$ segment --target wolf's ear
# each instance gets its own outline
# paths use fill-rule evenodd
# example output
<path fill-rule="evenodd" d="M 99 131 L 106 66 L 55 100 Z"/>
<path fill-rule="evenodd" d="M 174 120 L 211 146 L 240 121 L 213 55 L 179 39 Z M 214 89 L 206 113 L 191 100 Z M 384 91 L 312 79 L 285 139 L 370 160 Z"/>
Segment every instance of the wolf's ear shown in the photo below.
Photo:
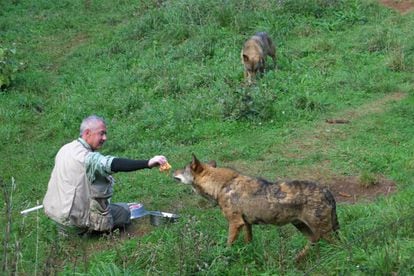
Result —
<path fill-rule="evenodd" d="M 196 154 L 191 154 L 193 155 L 193 159 L 191 165 L 191 169 L 196 172 L 200 172 L 202 171 L 202 167 L 201 163 L 197 158 L 195 155 Z"/>
<path fill-rule="evenodd" d="M 249 61 L 249 57 L 247 55 L 243 55 L 243 58 L 244 62 L 248 62 Z"/>
<path fill-rule="evenodd" d="M 192 154 L 192 163 L 194 163 L 199 162 L 197 158 L 193 152 Z"/>

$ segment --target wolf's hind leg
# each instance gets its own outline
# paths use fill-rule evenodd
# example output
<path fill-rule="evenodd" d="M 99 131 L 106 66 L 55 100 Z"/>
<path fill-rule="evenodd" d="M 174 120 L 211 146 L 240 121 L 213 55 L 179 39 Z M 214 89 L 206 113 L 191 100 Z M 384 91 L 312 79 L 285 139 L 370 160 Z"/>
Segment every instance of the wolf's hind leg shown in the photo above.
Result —
<path fill-rule="evenodd" d="M 319 257 L 320 251 L 319 244 L 311 241 L 308 241 L 308 242 L 302 250 L 296 255 L 295 259 L 296 263 L 299 263 L 305 259 L 308 254 L 310 249 L 316 246 L 317 247 L 312 250 L 316 249 L 317 254 Z"/>
<path fill-rule="evenodd" d="M 336 232 L 329 232 L 322 235 L 322 238 L 331 244 L 337 244 L 339 240 L 340 242 L 340 237 L 338 233 L 338 232 L 334 231 Z"/>
<path fill-rule="evenodd" d="M 311 244 L 309 241 L 302 250 L 296 255 L 295 260 L 298 263 L 302 261 L 306 256 L 311 246 Z"/>
<path fill-rule="evenodd" d="M 252 225 L 247 223 L 246 222 L 244 226 L 245 234 L 245 243 L 247 243 L 251 242 L 252 238 Z"/>
<path fill-rule="evenodd" d="M 295 221 L 291 223 L 302 233 L 302 234 L 308 238 L 308 242 L 304 248 L 297 254 L 296 258 L 296 262 L 298 263 L 302 261 L 306 256 L 311 246 L 315 245 L 320 238 L 320 234 L 316 231 L 312 230 L 310 226 L 302 221 L 298 220 Z"/>
<path fill-rule="evenodd" d="M 310 227 L 305 223 L 299 220 L 296 220 L 291 223 L 299 230 L 299 231 L 309 239 L 311 239 L 311 238 L 314 234 Z"/>

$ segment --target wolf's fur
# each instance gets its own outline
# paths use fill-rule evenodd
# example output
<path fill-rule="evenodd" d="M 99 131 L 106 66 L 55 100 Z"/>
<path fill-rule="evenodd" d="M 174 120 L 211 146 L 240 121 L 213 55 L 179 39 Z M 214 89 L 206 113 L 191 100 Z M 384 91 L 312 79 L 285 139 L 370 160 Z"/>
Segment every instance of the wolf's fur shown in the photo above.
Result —
<path fill-rule="evenodd" d="M 247 176 L 229 168 L 217 168 L 214 161 L 210 163 L 202 163 L 193 154 L 193 161 L 183 169 L 177 170 L 173 174 L 175 179 L 185 184 L 191 184 L 201 195 L 218 203 L 229 224 L 228 241 L 229 246 L 235 241 L 240 231 L 244 226 L 245 232 L 245 242 L 250 242 L 252 238 L 252 224 L 267 224 L 282 225 L 291 223 L 303 234 L 308 238 L 309 242 L 306 246 L 297 256 L 297 261 L 305 256 L 310 244 L 316 243 L 321 237 L 331 241 L 331 234 L 340 228 L 337 220 L 335 199 L 329 190 L 319 186 L 315 182 L 298 180 L 269 182 L 265 180 Z"/>
<path fill-rule="evenodd" d="M 244 76 L 250 84 L 255 77 L 258 72 L 263 73 L 265 68 L 265 61 L 267 56 L 271 56 L 273 60 L 274 66 L 276 61 L 276 50 L 274 45 L 272 41 L 268 35 L 264 32 L 258 32 L 244 43 L 244 46 L 241 52 L 241 56 L 242 64 L 244 64 Z"/>

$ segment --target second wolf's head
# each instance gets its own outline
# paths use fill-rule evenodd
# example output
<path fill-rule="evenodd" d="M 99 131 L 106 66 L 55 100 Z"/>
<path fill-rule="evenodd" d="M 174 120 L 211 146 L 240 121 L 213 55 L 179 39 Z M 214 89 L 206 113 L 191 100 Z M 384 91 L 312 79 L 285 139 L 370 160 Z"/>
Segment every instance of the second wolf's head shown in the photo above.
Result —
<path fill-rule="evenodd" d="M 265 60 L 267 56 L 271 56 L 275 64 L 276 50 L 274 45 L 272 41 L 268 35 L 264 32 L 259 32 L 246 41 L 241 52 L 241 56 L 242 62 L 244 66 L 244 75 L 249 84 L 253 81 L 258 73 L 263 73 L 265 68 Z"/>

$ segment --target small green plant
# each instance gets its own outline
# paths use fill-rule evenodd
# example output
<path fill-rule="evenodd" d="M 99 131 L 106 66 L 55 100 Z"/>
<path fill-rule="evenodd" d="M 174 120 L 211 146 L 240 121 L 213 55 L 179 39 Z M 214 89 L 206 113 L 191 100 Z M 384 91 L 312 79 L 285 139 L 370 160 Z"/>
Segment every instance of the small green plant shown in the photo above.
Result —
<path fill-rule="evenodd" d="M 245 88 L 241 88 L 231 92 L 224 98 L 223 103 L 223 118 L 228 119 L 245 120 L 249 121 L 257 119 L 262 120 L 267 120 L 271 119 L 274 113 L 273 106 L 274 101 L 276 97 L 272 92 L 262 88 L 258 87 L 249 87 Z"/>
<path fill-rule="evenodd" d="M 365 188 L 368 188 L 377 185 L 378 183 L 377 177 L 373 174 L 369 172 L 364 172 L 360 175 L 359 179 L 360 181 L 360 185 Z"/>
<path fill-rule="evenodd" d="M 3 246 L 3 250 L 2 271 L 7 272 L 15 270 L 16 271 L 18 256 L 18 241 L 13 243 L 12 224 L 13 220 L 12 217 L 13 197 L 13 193 L 16 189 L 16 185 L 13 177 L 11 185 L 5 183 L 0 177 L 0 186 L 2 190 L 4 202 L 4 207 L 6 222 L 4 233 Z"/>
<path fill-rule="evenodd" d="M 404 49 L 402 47 L 398 47 L 396 48 L 390 52 L 390 56 L 387 65 L 390 70 L 397 72 L 401 72 L 406 70 L 405 55 Z"/>
<path fill-rule="evenodd" d="M 16 51 L 14 48 L 10 48 L 4 47 L 0 45 L 0 89 L 4 89 L 6 87 L 11 85 L 11 83 L 15 78 L 16 73 L 17 73 L 20 68 L 20 64 L 17 61 L 15 57 Z"/>

